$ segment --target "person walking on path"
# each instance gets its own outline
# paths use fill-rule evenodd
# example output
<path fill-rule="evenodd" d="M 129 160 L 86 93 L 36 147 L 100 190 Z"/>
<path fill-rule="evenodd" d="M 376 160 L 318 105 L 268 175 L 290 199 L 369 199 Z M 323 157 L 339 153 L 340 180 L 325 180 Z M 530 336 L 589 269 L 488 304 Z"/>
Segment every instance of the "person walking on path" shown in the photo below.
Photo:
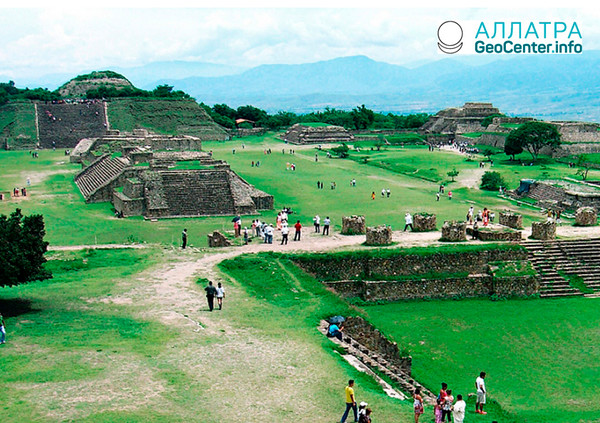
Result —
<path fill-rule="evenodd" d="M 328 215 L 324 220 L 323 233 L 323 235 L 329 235 L 330 221 L 330 219 Z"/>
<path fill-rule="evenodd" d="M 405 215 L 405 226 L 404 230 L 405 232 L 410 225 L 411 231 L 414 231 L 413 226 L 413 219 L 411 215 L 407 212 Z"/>
<path fill-rule="evenodd" d="M 485 382 L 484 380 L 486 376 L 486 372 L 481 372 L 479 377 L 477 378 L 475 383 L 477 392 L 476 409 L 476 413 L 484 415 L 488 413 L 484 411 L 483 408 L 486 402 L 486 393 Z"/>
<path fill-rule="evenodd" d="M 452 198 L 452 191 L 449 191 L 448 194 L 448 199 L 451 200 Z"/>
<path fill-rule="evenodd" d="M 375 192 L 373 191 L 371 196 L 372 200 L 375 200 Z"/>
<path fill-rule="evenodd" d="M 413 404 L 415 420 L 415 423 L 418 423 L 420 417 L 424 412 L 423 400 L 420 394 L 421 392 L 420 388 L 416 388 L 413 397 L 414 401 Z"/>
<path fill-rule="evenodd" d="M 0 314 L 0 344 L 5 344 L 6 334 L 5 325 L 3 317 L 1 313 Z"/>
<path fill-rule="evenodd" d="M 283 225 L 281 230 L 282 236 L 281 245 L 287 245 L 288 241 L 289 228 L 286 223 L 285 225 Z"/>
<path fill-rule="evenodd" d="M 187 244 L 187 229 L 184 229 L 182 232 L 182 249 L 185 249 Z"/>
<path fill-rule="evenodd" d="M 341 423 L 345 423 L 349 413 L 350 409 L 352 409 L 354 414 L 354 422 L 358 422 L 358 413 L 355 396 L 354 389 L 354 380 L 350 379 L 348 385 L 345 389 L 346 404 L 346 408 L 344 413 L 341 419 Z"/>
<path fill-rule="evenodd" d="M 439 203 L 440 198 L 440 194 L 438 191 L 436 194 L 436 201 L 438 201 Z"/>
<path fill-rule="evenodd" d="M 315 229 L 315 233 L 320 233 L 320 217 L 317 213 L 313 219 Z"/>
<path fill-rule="evenodd" d="M 466 404 L 464 400 L 462 399 L 462 395 L 458 393 L 457 397 L 457 401 L 454 405 L 453 407 L 453 411 L 454 423 L 463 423 L 464 421 L 465 414 L 466 410 Z"/>
<path fill-rule="evenodd" d="M 219 282 L 217 287 L 216 289 L 216 293 L 217 303 L 220 311 L 221 309 L 222 311 L 223 300 L 225 296 L 225 290 L 222 286 L 221 282 Z"/>
<path fill-rule="evenodd" d="M 212 281 L 209 281 L 209 285 L 205 288 L 207 300 L 208 301 L 209 311 L 213 312 L 214 304 L 214 298 L 217 293 L 217 290 L 213 285 Z"/>
<path fill-rule="evenodd" d="M 301 235 L 301 230 L 302 226 L 299 220 L 298 220 L 296 224 L 294 226 L 295 230 L 294 241 L 300 241 Z"/>

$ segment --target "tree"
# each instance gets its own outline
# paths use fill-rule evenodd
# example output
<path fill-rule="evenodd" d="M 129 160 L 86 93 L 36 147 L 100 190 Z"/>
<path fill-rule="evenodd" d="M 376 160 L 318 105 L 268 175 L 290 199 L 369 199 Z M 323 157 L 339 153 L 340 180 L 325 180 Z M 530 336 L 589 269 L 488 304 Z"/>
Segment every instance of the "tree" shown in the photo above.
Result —
<path fill-rule="evenodd" d="M 447 175 L 452 178 L 452 182 L 454 182 L 456 177 L 459 175 L 459 171 L 455 168 L 451 171 L 447 172 Z"/>
<path fill-rule="evenodd" d="M 349 155 L 349 148 L 345 143 L 341 143 L 343 144 L 339 146 L 331 149 L 332 152 L 337 155 L 341 158 L 347 158 Z"/>
<path fill-rule="evenodd" d="M 586 181 L 588 174 L 588 173 L 591 167 L 591 163 L 588 160 L 587 156 L 582 154 L 577 157 L 577 160 L 578 158 L 576 165 L 579 169 L 577 170 L 576 175 L 582 176 L 582 180 Z"/>
<path fill-rule="evenodd" d="M 526 149 L 531 154 L 534 161 L 536 160 L 542 148 L 547 147 L 554 149 L 560 146 L 560 134 L 555 125 L 543 122 L 526 122 L 525 124 L 510 132 L 507 138 L 505 146 L 506 153 L 506 144 L 513 146 L 520 145 L 522 149 Z"/>
<path fill-rule="evenodd" d="M 371 110 L 366 108 L 364 104 L 356 108 L 351 111 L 351 115 L 352 119 L 355 129 L 365 129 L 369 127 L 374 121 L 375 117 L 374 112 Z"/>
<path fill-rule="evenodd" d="M 512 156 L 511 160 L 515 161 L 515 155 L 523 153 L 523 148 L 520 141 L 517 137 L 511 137 L 509 133 L 506 139 L 504 147 L 504 151 L 506 155 Z"/>
<path fill-rule="evenodd" d="M 42 267 L 46 261 L 44 254 L 47 250 L 48 242 L 43 240 L 45 233 L 44 223 L 42 215 L 23 216 L 20 209 L 16 209 L 10 216 L 0 215 L 0 286 L 9 286 L 36 280 L 41 280 L 51 278 L 51 273 Z"/>
<path fill-rule="evenodd" d="M 493 171 L 486 171 L 482 177 L 482 181 L 480 187 L 481 189 L 486 190 L 494 191 L 498 190 L 501 186 L 506 186 L 503 178 L 500 173 Z"/>

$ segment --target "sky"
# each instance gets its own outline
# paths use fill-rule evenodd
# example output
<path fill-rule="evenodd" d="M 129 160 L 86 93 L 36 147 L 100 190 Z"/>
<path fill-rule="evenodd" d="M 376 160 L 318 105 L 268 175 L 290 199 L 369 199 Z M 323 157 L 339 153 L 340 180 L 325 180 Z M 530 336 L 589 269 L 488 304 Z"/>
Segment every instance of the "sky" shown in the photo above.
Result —
<path fill-rule="evenodd" d="M 573 9 L 540 7 L 525 9 L 511 7 L 487 9 L 466 7 L 390 8 L 378 7 L 377 0 L 370 9 L 344 8 L 258 8 L 238 7 L 230 1 L 223 9 L 201 8 L 192 9 L 182 8 L 123 7 L 115 8 L 72 8 L 68 3 L 52 2 L 52 9 L 35 7 L 14 9 L 0 8 L 0 79 L 34 78 L 49 74 L 68 73 L 76 74 L 82 70 L 140 66 L 153 62 L 178 60 L 207 62 L 247 68 L 265 64 L 285 63 L 292 64 L 320 61 L 344 56 L 365 55 L 375 60 L 409 66 L 444 58 L 437 48 L 437 27 L 446 20 L 461 22 L 467 33 L 476 31 L 478 22 L 513 21 L 554 21 L 577 22 L 582 34 L 585 50 L 600 49 L 600 9 L 577 8 Z M 464 59 L 472 52 L 465 48 L 461 53 Z M 125 6 L 137 4 L 125 1 L 117 3 Z M 308 4 L 334 4 L 314 1 Z M 117 4 L 109 1 L 103 4 Z"/>

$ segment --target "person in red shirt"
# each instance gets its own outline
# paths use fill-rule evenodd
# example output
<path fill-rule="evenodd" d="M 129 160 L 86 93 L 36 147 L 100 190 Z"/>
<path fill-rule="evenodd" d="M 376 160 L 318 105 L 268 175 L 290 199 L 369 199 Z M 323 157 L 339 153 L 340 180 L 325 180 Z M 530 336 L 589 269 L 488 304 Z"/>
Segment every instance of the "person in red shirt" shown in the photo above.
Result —
<path fill-rule="evenodd" d="M 302 226 L 299 220 L 298 220 L 296 224 L 294 226 L 295 230 L 294 241 L 299 241 L 301 236 L 301 230 Z"/>

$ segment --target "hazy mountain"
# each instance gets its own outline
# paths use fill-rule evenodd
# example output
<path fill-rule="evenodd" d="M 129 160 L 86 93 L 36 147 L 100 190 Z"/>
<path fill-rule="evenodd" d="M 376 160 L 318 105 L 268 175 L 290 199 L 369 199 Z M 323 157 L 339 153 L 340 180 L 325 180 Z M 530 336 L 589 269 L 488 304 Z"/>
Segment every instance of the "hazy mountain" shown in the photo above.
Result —
<path fill-rule="evenodd" d="M 376 110 L 402 112 L 426 111 L 433 112 L 445 107 L 460 105 L 466 101 L 490 101 L 507 113 L 557 119 L 600 120 L 599 98 L 600 86 L 600 51 L 591 51 L 580 55 L 533 55 L 499 59 L 490 63 L 488 57 L 484 57 L 485 64 L 475 66 L 476 58 L 467 60 L 449 58 L 425 64 L 412 69 L 372 60 L 364 56 L 347 57 L 313 63 L 294 65 L 264 65 L 233 75 L 214 77 L 198 77 L 161 79 L 154 84 L 168 83 L 191 94 L 199 100 L 209 104 L 226 103 L 235 107 L 246 104 L 252 104 L 270 111 L 287 110 L 302 112 L 321 109 L 325 107 L 351 108 L 363 103 Z"/>

